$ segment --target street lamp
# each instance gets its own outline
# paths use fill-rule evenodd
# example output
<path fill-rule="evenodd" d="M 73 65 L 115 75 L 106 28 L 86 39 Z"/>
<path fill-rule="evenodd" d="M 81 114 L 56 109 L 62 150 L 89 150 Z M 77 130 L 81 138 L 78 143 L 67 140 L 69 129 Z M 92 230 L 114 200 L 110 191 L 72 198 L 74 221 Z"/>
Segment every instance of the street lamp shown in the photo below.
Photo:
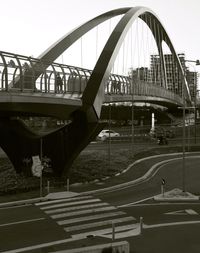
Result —
<path fill-rule="evenodd" d="M 196 128 L 197 114 L 196 103 L 197 103 L 196 99 L 197 101 L 197 81 L 194 81 L 195 86 L 194 97 L 194 133 L 195 145 L 196 143 Z M 200 60 L 185 60 L 185 64 L 186 62 L 195 63 L 195 65 L 200 65 Z M 198 73 L 197 72 L 192 64 L 189 65 L 192 66 L 194 69 L 194 73 Z"/>

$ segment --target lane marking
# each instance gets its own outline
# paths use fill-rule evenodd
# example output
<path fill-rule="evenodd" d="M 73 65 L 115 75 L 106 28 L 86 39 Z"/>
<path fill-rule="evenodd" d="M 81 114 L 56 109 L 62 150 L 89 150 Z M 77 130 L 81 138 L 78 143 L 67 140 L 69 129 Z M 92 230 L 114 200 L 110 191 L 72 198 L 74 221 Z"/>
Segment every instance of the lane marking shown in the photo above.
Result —
<path fill-rule="evenodd" d="M 100 202 L 102 200 L 98 199 L 92 199 L 90 200 L 77 201 L 73 202 L 65 203 L 53 205 L 43 207 L 39 208 L 42 210 L 46 210 L 48 209 L 61 207 L 68 206 L 78 205 L 86 203 Z"/>
<path fill-rule="evenodd" d="M 163 213 L 166 215 L 198 215 L 198 213 L 192 209 L 186 209 L 184 210 L 180 210 L 171 212 Z"/>
<path fill-rule="evenodd" d="M 198 213 L 192 209 L 187 209 L 185 210 L 188 214 L 193 215 L 198 215 Z"/>
<path fill-rule="evenodd" d="M 64 225 L 68 224 L 81 222 L 84 221 L 99 219 L 104 218 L 116 216 L 121 215 L 125 215 L 126 213 L 121 211 L 117 211 L 119 212 L 105 213 L 96 215 L 88 216 L 81 217 L 77 218 L 69 219 L 56 222 L 60 225 Z"/>
<path fill-rule="evenodd" d="M 74 211 L 77 210 L 90 208 L 103 206 L 107 206 L 110 204 L 106 203 L 99 203 L 97 204 L 93 204 L 78 206 L 69 207 L 65 208 L 56 209 L 45 211 L 46 214 L 63 213 L 62 212 Z"/>
<path fill-rule="evenodd" d="M 143 227 L 145 229 L 157 228 L 171 226 L 185 225 L 196 224 L 200 224 L 200 220 L 196 220 L 198 221 L 187 221 L 181 222 L 165 223 L 150 225 L 148 225 L 144 224 Z"/>
<path fill-rule="evenodd" d="M 52 215 L 51 216 L 52 219 L 56 219 L 63 218 L 67 217 L 80 215 L 85 214 L 95 213 L 100 212 L 107 211 L 116 210 L 116 207 L 112 206 L 107 206 L 109 207 L 105 207 L 90 209 L 84 210 L 72 212 L 58 214 Z"/>
<path fill-rule="evenodd" d="M 147 200 L 153 199 L 155 197 L 153 196 L 143 199 L 133 202 L 126 204 L 125 204 L 118 206 L 118 208 L 123 207 L 128 207 L 139 203 L 143 202 Z"/>
<path fill-rule="evenodd" d="M 32 206 L 32 204 L 23 204 L 21 205 L 14 206 L 4 207 L 0 207 L 0 212 L 1 210 L 12 209 L 16 208 L 20 208 L 24 207 L 22 208 Z"/>
<path fill-rule="evenodd" d="M 79 231 L 80 230 L 87 229 L 100 226 L 110 225 L 110 227 L 113 222 L 116 224 L 124 222 L 132 221 L 136 221 L 136 219 L 134 217 L 131 216 L 127 217 L 114 219 L 110 219 L 105 221 L 101 221 L 97 222 L 89 223 L 77 226 L 66 227 L 63 229 L 67 232 Z"/>
<path fill-rule="evenodd" d="M 174 157 L 176 158 L 169 159 L 159 162 L 155 164 L 142 176 L 138 178 L 131 181 L 108 187 L 99 189 L 100 190 L 87 191 L 80 194 L 95 194 L 97 195 L 100 194 L 105 194 L 121 190 L 133 187 L 146 182 L 153 178 L 162 167 L 163 166 L 164 166 L 168 163 L 172 162 L 175 160 L 180 160 L 183 158 L 181 157 Z M 199 155 L 195 155 L 193 156 L 186 156 L 187 159 L 193 159 L 200 158 L 200 156 Z M 166 156 L 177 155 L 181 155 L 181 153 L 175 153 L 171 154 L 166 154 Z M 132 166 L 140 162 L 140 160 L 137 160 L 136 163 L 133 163 Z M 150 159 L 154 157 L 155 156 L 147 158 Z M 196 153 L 200 153 L 198 152 L 193 152 Z M 164 156 L 162 155 L 157 155 L 160 156 Z M 157 156 L 156 154 L 155 158 Z"/>
<path fill-rule="evenodd" d="M 108 234 L 112 233 L 112 227 L 108 228 L 100 230 L 92 231 L 78 234 L 72 235 L 72 238 L 79 240 L 77 239 L 83 239 L 87 237 L 89 235 L 97 236 L 102 235 Z M 133 229 L 138 227 L 138 224 L 130 224 L 132 225 L 127 225 L 119 226 L 115 227 L 115 232 L 119 232 L 128 230 Z"/>
<path fill-rule="evenodd" d="M 76 197 L 68 198 L 60 199 L 52 200 L 48 201 L 50 200 L 43 202 L 35 203 L 36 206 L 40 206 L 52 204 L 57 203 L 63 202 L 67 202 L 75 200 L 79 200 L 88 199 L 92 198 L 92 196 L 84 196 L 80 197 Z"/>
<path fill-rule="evenodd" d="M 119 233 L 115 233 L 115 239 L 119 239 L 135 236 L 137 236 L 141 234 L 141 230 L 139 225 L 136 225 L 138 226 L 133 228 L 133 229 L 123 232 Z M 101 235 L 101 237 L 108 238 L 112 239 L 112 234 L 107 234 L 109 235 L 105 234 L 107 235 Z"/>
<path fill-rule="evenodd" d="M 38 221 L 46 219 L 47 218 L 42 217 L 42 218 L 33 219 L 21 221 L 9 223 L 0 224 L 0 227 L 7 226 L 15 225 L 20 224 L 32 222 Z"/>

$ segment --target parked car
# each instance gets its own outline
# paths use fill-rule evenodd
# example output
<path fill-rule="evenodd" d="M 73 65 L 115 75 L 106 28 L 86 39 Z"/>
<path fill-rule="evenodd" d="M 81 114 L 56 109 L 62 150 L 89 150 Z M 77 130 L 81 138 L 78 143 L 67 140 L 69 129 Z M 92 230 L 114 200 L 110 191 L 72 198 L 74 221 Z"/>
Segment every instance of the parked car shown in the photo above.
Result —
<path fill-rule="evenodd" d="M 111 138 L 115 137 L 119 137 L 120 135 L 120 134 L 112 130 L 102 130 L 97 137 L 97 140 L 99 140 L 103 141 L 109 138 L 110 137 Z"/>

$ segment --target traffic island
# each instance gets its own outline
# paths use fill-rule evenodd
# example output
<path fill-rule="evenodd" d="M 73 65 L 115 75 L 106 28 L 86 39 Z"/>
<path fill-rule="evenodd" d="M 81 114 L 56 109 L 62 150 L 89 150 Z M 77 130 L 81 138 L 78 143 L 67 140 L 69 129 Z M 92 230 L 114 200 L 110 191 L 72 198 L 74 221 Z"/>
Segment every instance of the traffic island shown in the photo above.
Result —
<path fill-rule="evenodd" d="M 165 201 L 170 202 L 168 201 L 172 202 L 177 201 L 175 202 L 184 201 L 197 201 L 199 200 L 199 196 L 197 196 L 191 193 L 182 191 L 181 189 L 177 188 L 174 189 L 170 191 L 164 192 L 161 193 L 161 194 L 154 196 L 154 200 L 157 201 L 161 202 Z"/>

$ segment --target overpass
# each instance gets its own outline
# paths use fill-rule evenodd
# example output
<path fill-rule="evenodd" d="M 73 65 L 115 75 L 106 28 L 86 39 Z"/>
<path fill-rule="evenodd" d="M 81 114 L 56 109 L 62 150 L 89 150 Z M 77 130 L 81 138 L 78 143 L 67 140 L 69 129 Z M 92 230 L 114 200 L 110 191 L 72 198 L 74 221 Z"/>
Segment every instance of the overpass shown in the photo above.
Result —
<path fill-rule="evenodd" d="M 1 118 L 0 129 L 0 144 L 12 162 L 17 172 L 23 172 L 28 173 L 32 165 L 32 156 L 39 155 L 42 157 L 46 156 L 50 158 L 54 174 L 58 175 L 67 176 L 71 165 L 77 156 L 95 137 L 101 130 L 103 126 L 99 121 L 100 114 L 103 103 L 132 101 L 136 102 L 151 102 L 170 107 L 178 107 L 191 104 L 191 99 L 189 90 L 181 64 L 169 37 L 159 20 L 153 12 L 147 8 L 143 7 L 136 7 L 132 8 L 123 8 L 110 11 L 96 17 L 80 26 L 60 39 L 37 58 L 29 57 L 6 52 L 0 52 L 0 105 L 0 114 Z M 128 31 L 138 17 L 148 26 L 152 33 L 157 46 L 160 58 L 163 59 L 163 52 L 162 43 L 165 42 L 170 49 L 176 62 L 182 80 L 181 87 L 177 90 L 170 91 L 167 86 L 164 60 L 162 60 L 161 67 L 163 75 L 159 84 L 151 82 L 140 80 L 131 76 L 127 76 L 111 73 L 112 68 L 118 52 Z M 119 15 L 123 15 L 108 39 L 99 57 L 93 70 L 57 63 L 55 61 L 59 56 L 83 35 L 106 20 Z M 65 119 L 71 119 L 69 124 L 44 136 L 40 136 L 33 133 L 17 119 L 12 116 L 50 116 Z M 23 160 L 31 162 L 24 164 Z"/>

